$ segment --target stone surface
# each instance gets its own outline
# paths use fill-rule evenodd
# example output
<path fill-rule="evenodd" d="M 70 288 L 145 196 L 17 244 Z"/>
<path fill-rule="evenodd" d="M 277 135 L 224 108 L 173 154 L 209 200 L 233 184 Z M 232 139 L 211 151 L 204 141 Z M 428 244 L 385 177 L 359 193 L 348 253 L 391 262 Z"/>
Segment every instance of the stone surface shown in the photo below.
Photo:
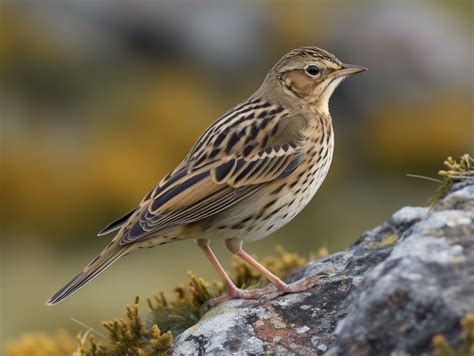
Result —
<path fill-rule="evenodd" d="M 433 208 L 405 207 L 398 211 L 382 225 L 365 233 L 346 250 L 312 262 L 293 276 L 292 280 L 316 274 L 328 274 L 319 285 L 303 293 L 287 295 L 268 302 L 229 301 L 209 311 L 200 322 L 177 337 L 174 348 L 174 354 L 278 353 L 346 355 L 375 355 L 418 354 L 431 351 L 431 340 L 434 335 L 443 334 L 453 343 L 459 342 L 459 319 L 467 313 L 474 313 L 474 179 L 454 185 L 448 195 Z"/>

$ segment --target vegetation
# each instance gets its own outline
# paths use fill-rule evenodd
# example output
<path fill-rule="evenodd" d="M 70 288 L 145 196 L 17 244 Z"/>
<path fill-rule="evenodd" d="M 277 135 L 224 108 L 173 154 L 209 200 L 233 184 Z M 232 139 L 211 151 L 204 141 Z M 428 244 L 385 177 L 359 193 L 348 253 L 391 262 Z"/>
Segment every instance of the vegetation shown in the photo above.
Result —
<path fill-rule="evenodd" d="M 462 344 L 458 347 L 452 347 L 447 341 L 443 335 L 438 335 L 433 338 L 433 352 L 435 356 L 465 356 L 474 355 L 474 314 L 468 314 L 461 319 L 460 323 L 462 328 L 461 336 Z"/>
<path fill-rule="evenodd" d="M 451 188 L 454 183 L 461 181 L 470 177 L 474 177 L 474 158 L 468 154 L 464 154 L 459 157 L 459 162 L 454 159 L 450 156 L 443 162 L 446 167 L 446 170 L 440 170 L 438 173 L 443 179 L 441 183 L 436 191 L 435 195 L 430 201 L 431 205 L 433 205 L 439 200 L 443 198 Z"/>
<path fill-rule="evenodd" d="M 171 351 L 173 337 L 189 327 L 197 323 L 207 310 L 206 302 L 224 292 L 222 284 L 214 281 L 208 282 L 195 276 L 192 272 L 188 272 L 188 285 L 175 287 L 175 295 L 173 299 L 169 299 L 161 292 L 147 300 L 152 315 L 151 322 L 145 323 L 139 315 L 139 298 L 136 297 L 134 305 L 126 307 L 126 319 L 118 319 L 102 322 L 103 327 L 109 332 L 107 337 L 91 329 L 87 330 L 83 335 L 78 335 L 76 340 L 64 330 L 51 337 L 45 334 L 28 334 L 23 336 L 18 340 L 7 343 L 6 356 L 34 355 L 60 356 L 64 355 L 85 356 L 130 355 L 144 356 L 151 355 L 165 355 Z M 265 257 L 261 262 L 271 271 L 282 278 L 286 278 L 293 272 L 307 263 L 308 259 L 287 251 L 282 246 L 276 246 L 276 256 Z M 235 259 L 232 264 L 232 274 L 236 283 L 240 287 L 252 287 L 265 284 L 259 274 L 239 259 Z M 326 248 L 319 248 L 312 257 L 323 257 L 329 254 Z M 104 341 L 97 341 L 92 332 L 102 337 Z"/>
<path fill-rule="evenodd" d="M 71 355 L 77 348 L 77 340 L 66 331 L 64 330 L 60 330 L 51 336 L 45 333 L 27 333 L 23 335 L 17 340 L 10 341 L 6 344 L 5 353 L 8 356 L 62 356 Z"/>
<path fill-rule="evenodd" d="M 103 327 L 108 331 L 108 336 L 104 336 L 91 329 L 87 330 L 83 335 L 78 335 L 76 339 L 65 331 L 59 331 L 53 335 L 42 333 L 25 334 L 20 339 L 7 343 L 6 356 L 35 355 L 59 356 L 72 354 L 78 356 L 135 355 L 143 356 L 150 355 L 166 355 L 172 350 L 174 336 L 198 322 L 207 310 L 207 301 L 224 293 L 222 283 L 214 281 L 208 282 L 188 271 L 188 285 L 175 287 L 174 298 L 168 299 L 162 291 L 147 300 L 151 315 L 150 322 L 145 323 L 139 315 L 139 298 L 136 297 L 134 305 L 126 307 L 126 319 L 118 319 L 102 322 Z M 467 314 L 461 321 L 462 330 L 460 347 L 452 347 L 442 335 L 438 335 L 433 338 L 433 351 L 436 356 L 474 355 L 474 314 Z M 466 153 L 460 157 L 459 162 L 449 157 L 443 162 L 447 169 L 439 171 L 442 180 L 436 194 L 436 201 L 444 196 L 454 183 L 473 176 L 474 159 Z M 261 259 L 262 264 L 275 274 L 284 279 L 288 277 L 297 269 L 307 264 L 308 259 L 287 251 L 282 246 L 276 246 L 276 256 L 271 256 Z M 243 289 L 261 286 L 267 283 L 254 269 L 238 258 L 233 259 L 231 273 L 236 284 Z M 391 235 L 379 245 L 369 246 L 367 248 L 379 248 L 395 242 L 399 237 Z M 320 248 L 310 258 L 322 258 L 329 254 L 326 248 Z M 103 337 L 105 341 L 97 341 L 93 333 Z"/>
<path fill-rule="evenodd" d="M 174 336 L 191 326 L 197 323 L 208 309 L 206 303 L 209 300 L 220 295 L 224 292 L 223 285 L 219 282 L 206 282 L 202 278 L 198 278 L 188 271 L 189 282 L 186 287 L 180 286 L 175 289 L 175 298 L 172 300 L 168 300 L 162 291 L 148 300 L 148 304 L 153 316 L 153 320 L 164 332 L 171 331 Z M 305 265 L 308 261 L 308 259 L 287 251 L 282 246 L 277 246 L 276 251 L 277 257 L 271 256 L 262 259 L 262 264 L 266 267 L 273 273 L 284 279 L 288 277 L 297 269 Z M 267 282 L 255 270 L 238 258 L 234 258 L 232 265 L 232 272 L 233 278 L 238 287 L 244 288 L 261 286 Z M 328 251 L 324 248 L 318 249 L 313 257 L 320 258 L 328 255 Z"/>
<path fill-rule="evenodd" d="M 204 307 L 207 301 L 222 294 L 223 290 L 222 284 L 215 282 L 206 282 L 201 278 L 196 277 L 190 272 L 188 272 L 189 281 L 187 287 L 180 286 L 175 289 L 175 298 L 169 301 L 162 292 L 148 299 L 148 304 L 152 314 L 153 321 L 157 323 L 165 331 L 170 332 L 175 335 L 198 322 L 206 310 Z"/>
<path fill-rule="evenodd" d="M 137 355 L 141 356 L 156 355 L 165 355 L 169 354 L 172 348 L 172 336 L 170 332 L 162 333 L 158 326 L 154 323 L 151 327 L 147 328 L 139 315 L 139 299 L 137 296 L 133 306 L 127 306 L 126 311 L 127 320 L 119 319 L 112 321 L 107 321 L 102 324 L 107 330 L 109 335 L 107 344 L 97 342 L 93 336 L 88 337 L 90 346 L 86 346 L 85 338 L 78 338 L 79 342 L 79 346 L 74 356 L 96 356 L 119 355 Z"/>

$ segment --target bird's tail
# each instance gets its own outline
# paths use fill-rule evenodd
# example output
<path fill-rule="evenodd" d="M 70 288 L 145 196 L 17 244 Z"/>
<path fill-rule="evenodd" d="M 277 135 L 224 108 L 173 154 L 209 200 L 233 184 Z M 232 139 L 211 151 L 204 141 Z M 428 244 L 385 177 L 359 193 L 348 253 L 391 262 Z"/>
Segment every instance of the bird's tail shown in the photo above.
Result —
<path fill-rule="evenodd" d="M 88 283 L 121 257 L 128 253 L 131 247 L 121 246 L 117 243 L 108 247 L 85 267 L 82 272 L 78 274 L 47 301 L 46 305 L 55 305 L 75 292 Z"/>

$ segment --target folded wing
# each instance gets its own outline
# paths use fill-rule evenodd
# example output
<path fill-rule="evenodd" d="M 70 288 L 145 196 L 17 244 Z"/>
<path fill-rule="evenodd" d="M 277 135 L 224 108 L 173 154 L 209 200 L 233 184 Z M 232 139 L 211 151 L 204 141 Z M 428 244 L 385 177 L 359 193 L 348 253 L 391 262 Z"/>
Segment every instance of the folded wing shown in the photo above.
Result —
<path fill-rule="evenodd" d="M 128 244 L 163 232 L 178 226 L 194 223 L 218 213 L 234 205 L 258 191 L 266 184 L 288 174 L 298 166 L 300 159 L 299 151 L 295 144 L 284 143 L 280 145 L 268 147 L 254 154 L 245 157 L 232 155 L 220 158 L 196 169 L 184 172 L 184 170 L 177 171 L 177 179 L 173 175 L 167 179 L 173 184 L 162 184 L 150 197 L 148 202 L 142 204 L 135 214 L 131 217 L 123 231 L 120 244 Z"/>

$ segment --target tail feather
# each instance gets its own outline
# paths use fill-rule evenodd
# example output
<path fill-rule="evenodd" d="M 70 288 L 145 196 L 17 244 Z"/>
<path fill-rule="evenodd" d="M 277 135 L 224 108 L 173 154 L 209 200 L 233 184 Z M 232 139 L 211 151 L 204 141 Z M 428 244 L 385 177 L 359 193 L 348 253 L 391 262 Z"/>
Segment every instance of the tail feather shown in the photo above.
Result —
<path fill-rule="evenodd" d="M 46 305 L 55 305 L 71 295 L 88 283 L 106 269 L 118 259 L 126 254 L 129 250 L 129 248 L 125 248 L 118 246 L 114 249 L 112 246 L 112 251 L 107 251 L 107 249 L 100 255 L 95 258 L 92 262 L 87 265 L 83 271 L 78 274 L 47 301 Z"/>

